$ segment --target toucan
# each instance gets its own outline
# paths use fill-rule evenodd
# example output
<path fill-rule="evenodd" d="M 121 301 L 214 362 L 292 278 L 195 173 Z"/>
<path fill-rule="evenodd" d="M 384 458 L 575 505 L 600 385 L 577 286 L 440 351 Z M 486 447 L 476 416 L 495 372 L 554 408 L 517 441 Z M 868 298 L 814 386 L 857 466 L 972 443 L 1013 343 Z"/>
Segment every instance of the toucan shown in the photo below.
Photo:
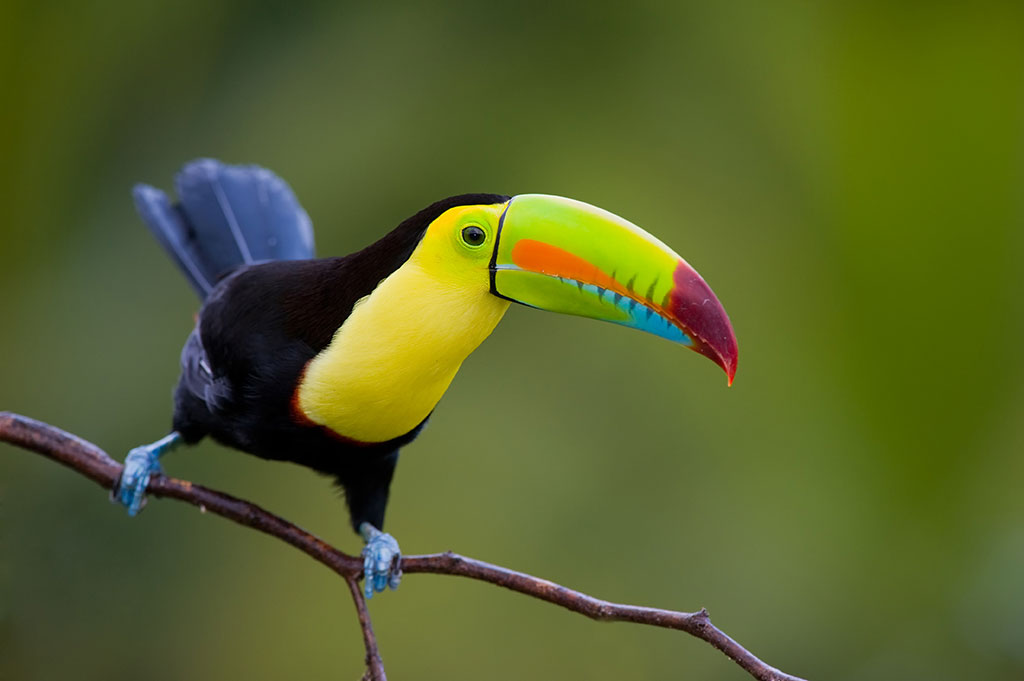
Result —
<path fill-rule="evenodd" d="M 737 344 L 729 318 L 713 291 L 690 265 L 661 241 L 625 219 L 586 203 L 551 195 L 462 194 L 432 203 L 362 250 L 343 257 L 315 258 L 312 223 L 287 184 L 268 169 L 199 159 L 186 164 L 176 177 L 177 203 L 152 186 L 137 185 L 133 192 L 137 211 L 203 302 L 183 349 L 170 435 L 130 451 L 114 496 L 133 516 L 143 507 L 149 476 L 160 471 L 159 457 L 181 444 L 195 444 L 205 437 L 264 459 L 290 461 L 334 477 L 344 490 L 352 527 L 363 537 L 365 596 L 398 586 L 401 575 L 399 545 L 382 529 L 389 488 L 401 448 L 417 437 L 465 359 L 489 335 L 512 303 L 612 322 L 660 336 L 706 356 L 724 370 L 731 385 L 737 366 Z"/>

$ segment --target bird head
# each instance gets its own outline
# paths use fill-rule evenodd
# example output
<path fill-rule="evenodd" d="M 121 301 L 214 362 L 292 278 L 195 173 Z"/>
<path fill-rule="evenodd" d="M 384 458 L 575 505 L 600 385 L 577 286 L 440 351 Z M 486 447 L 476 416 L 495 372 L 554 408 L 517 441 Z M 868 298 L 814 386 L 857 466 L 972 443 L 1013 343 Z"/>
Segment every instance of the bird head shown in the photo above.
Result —
<path fill-rule="evenodd" d="M 430 222 L 418 247 L 418 256 L 462 289 L 489 294 L 530 307 L 607 321 L 648 332 L 685 346 L 711 359 L 725 371 L 731 385 L 736 370 L 738 353 L 734 332 L 723 306 L 704 280 L 683 258 L 651 234 L 619 216 L 580 201 L 542 194 L 524 194 L 510 198 L 491 196 L 495 203 L 453 205 Z"/>

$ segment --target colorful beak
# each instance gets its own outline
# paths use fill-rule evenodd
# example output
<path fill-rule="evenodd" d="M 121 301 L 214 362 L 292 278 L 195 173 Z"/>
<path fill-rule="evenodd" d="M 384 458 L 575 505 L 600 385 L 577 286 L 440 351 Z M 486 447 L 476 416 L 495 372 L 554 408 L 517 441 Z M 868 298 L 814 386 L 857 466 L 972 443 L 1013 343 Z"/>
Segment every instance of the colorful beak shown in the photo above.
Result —
<path fill-rule="evenodd" d="M 725 370 L 730 386 L 736 371 L 738 352 L 735 336 L 726 312 L 708 285 L 681 257 L 656 238 L 621 217 L 582 202 L 555 196 L 530 194 L 513 197 L 502 215 L 491 263 L 491 293 L 536 308 L 604 320 L 639 329 L 682 344 L 714 361 Z"/>

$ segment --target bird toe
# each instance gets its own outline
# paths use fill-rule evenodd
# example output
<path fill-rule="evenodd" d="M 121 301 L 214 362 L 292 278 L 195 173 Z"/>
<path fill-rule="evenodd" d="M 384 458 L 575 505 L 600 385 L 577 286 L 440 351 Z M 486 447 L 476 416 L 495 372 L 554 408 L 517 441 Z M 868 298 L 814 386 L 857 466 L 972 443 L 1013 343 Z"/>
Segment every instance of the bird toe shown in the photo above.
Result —
<path fill-rule="evenodd" d="M 387 588 L 397 589 L 401 578 L 401 569 L 400 565 L 401 555 L 399 546 L 394 537 L 386 533 L 378 533 L 369 539 L 362 553 L 364 561 L 364 593 L 366 598 L 372 598 L 373 593 L 383 591 Z"/>
<path fill-rule="evenodd" d="M 147 445 L 133 448 L 125 459 L 124 465 L 121 476 L 112 494 L 112 498 L 126 507 L 129 515 L 134 517 L 145 506 L 146 500 L 145 493 L 151 474 L 160 472 L 160 467 L 156 452 L 152 446 Z"/>

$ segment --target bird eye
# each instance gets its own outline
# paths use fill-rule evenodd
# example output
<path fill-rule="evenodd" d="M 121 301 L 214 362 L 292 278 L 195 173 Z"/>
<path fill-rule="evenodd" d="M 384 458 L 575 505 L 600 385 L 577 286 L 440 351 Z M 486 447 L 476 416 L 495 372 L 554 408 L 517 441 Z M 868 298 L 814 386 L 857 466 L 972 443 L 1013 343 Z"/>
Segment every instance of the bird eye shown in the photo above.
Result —
<path fill-rule="evenodd" d="M 484 243 L 487 234 L 479 227 L 475 225 L 471 225 L 462 229 L 461 234 L 463 241 L 470 246 L 478 246 Z"/>

